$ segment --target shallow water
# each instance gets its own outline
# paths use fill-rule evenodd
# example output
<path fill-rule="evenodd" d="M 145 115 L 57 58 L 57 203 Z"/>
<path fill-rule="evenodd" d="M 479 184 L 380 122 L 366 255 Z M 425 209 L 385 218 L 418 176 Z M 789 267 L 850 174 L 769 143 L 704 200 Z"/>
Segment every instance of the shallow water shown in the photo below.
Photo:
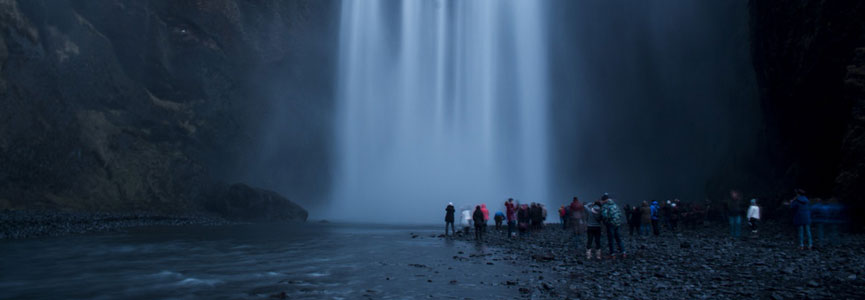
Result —
<path fill-rule="evenodd" d="M 478 244 L 430 237 L 442 233 L 433 227 L 387 226 L 335 224 L 258 224 L 254 225 L 160 227 L 141 228 L 122 233 L 95 234 L 53 238 L 0 241 L 0 299 L 125 299 L 136 298 L 159 299 L 246 299 L 265 298 L 284 292 L 289 299 L 306 298 L 351 299 L 369 296 L 373 298 L 498 298 L 518 296 L 518 291 L 503 285 L 506 275 L 518 272 L 516 267 L 505 263 L 486 264 L 485 258 L 455 259 L 454 256 L 467 257 L 473 254 L 487 254 L 494 251 Z"/>

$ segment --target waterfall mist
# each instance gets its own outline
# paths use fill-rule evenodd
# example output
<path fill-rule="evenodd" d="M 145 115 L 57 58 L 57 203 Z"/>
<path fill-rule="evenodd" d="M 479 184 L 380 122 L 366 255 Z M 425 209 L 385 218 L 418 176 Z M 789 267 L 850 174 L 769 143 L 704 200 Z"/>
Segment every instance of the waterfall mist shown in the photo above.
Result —
<path fill-rule="evenodd" d="M 547 116 L 547 50 L 544 1 L 427 1 L 415 0 L 399 1 L 343 1 L 341 14 L 338 79 L 336 165 L 330 217 L 343 220 L 427 223 L 442 216 L 445 205 L 450 201 L 460 208 L 486 203 L 494 212 L 509 196 L 525 202 L 546 202 L 548 185 Z"/>
<path fill-rule="evenodd" d="M 702 201 L 706 196 L 718 200 L 724 189 L 742 187 L 754 178 L 742 178 L 742 165 L 756 166 L 760 163 L 753 160 L 760 131 L 760 107 L 749 50 L 748 3 L 744 1 L 582 1 L 559 0 L 550 2 L 556 9 L 550 11 L 551 71 L 552 96 L 551 127 L 554 168 L 552 197 L 562 203 L 575 193 L 582 198 L 596 199 L 602 192 L 609 192 L 621 202 L 635 203 L 650 199 L 663 200 L 677 197 L 685 201 Z"/>

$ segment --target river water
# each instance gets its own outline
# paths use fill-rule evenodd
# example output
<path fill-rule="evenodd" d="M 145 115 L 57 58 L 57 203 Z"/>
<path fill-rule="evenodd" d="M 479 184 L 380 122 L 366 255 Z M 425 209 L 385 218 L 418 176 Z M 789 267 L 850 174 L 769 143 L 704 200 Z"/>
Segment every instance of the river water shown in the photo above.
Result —
<path fill-rule="evenodd" d="M 397 226 L 306 223 L 291 224 L 161 227 L 138 228 L 127 232 L 92 234 L 63 237 L 0 241 L 0 299 L 267 299 L 284 292 L 287 299 L 428 298 L 509 298 L 520 295 L 518 291 L 505 285 L 506 276 L 520 271 L 509 263 L 489 261 L 490 254 L 495 251 L 478 244 L 431 237 L 441 233 L 441 229 L 425 226 Z"/>

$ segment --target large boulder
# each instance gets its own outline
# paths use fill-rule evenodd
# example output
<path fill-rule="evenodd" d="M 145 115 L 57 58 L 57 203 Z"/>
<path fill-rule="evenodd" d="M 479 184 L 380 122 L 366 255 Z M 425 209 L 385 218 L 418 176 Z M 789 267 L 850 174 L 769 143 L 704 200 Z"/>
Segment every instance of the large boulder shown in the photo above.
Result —
<path fill-rule="evenodd" d="M 307 221 L 308 214 L 306 210 L 275 192 L 251 187 L 241 183 L 230 185 L 221 185 L 216 187 L 205 201 L 205 208 L 209 211 L 217 214 L 226 219 L 238 221 Z"/>

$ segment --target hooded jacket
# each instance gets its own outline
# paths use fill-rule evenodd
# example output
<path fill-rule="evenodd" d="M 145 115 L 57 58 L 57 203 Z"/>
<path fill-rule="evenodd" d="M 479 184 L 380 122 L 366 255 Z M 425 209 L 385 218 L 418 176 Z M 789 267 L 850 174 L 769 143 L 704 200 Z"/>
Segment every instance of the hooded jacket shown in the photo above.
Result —
<path fill-rule="evenodd" d="M 620 226 L 625 223 L 620 209 L 616 203 L 612 199 L 608 199 L 602 206 L 601 211 L 602 218 L 605 224 L 609 226 Z"/>
<path fill-rule="evenodd" d="M 645 205 L 640 207 L 640 220 L 642 224 L 648 224 L 651 222 L 652 218 L 652 209 L 649 205 Z"/>
<path fill-rule="evenodd" d="M 470 210 L 466 209 L 461 212 L 462 218 L 462 226 L 471 226 L 472 219 L 472 215 Z"/>
<path fill-rule="evenodd" d="M 489 210 L 487 209 L 485 204 L 481 204 L 481 210 L 483 214 L 483 221 L 485 221 L 485 222 L 489 220 Z"/>
<path fill-rule="evenodd" d="M 811 212 L 809 206 L 809 201 L 807 197 L 803 195 L 798 195 L 792 202 L 791 200 L 790 206 L 793 212 L 793 223 L 796 225 L 811 225 Z"/>
<path fill-rule="evenodd" d="M 446 212 L 445 221 L 450 223 L 454 222 L 454 215 L 455 209 L 453 205 L 448 205 L 446 208 Z"/>
<path fill-rule="evenodd" d="M 473 215 L 473 220 L 476 228 L 477 227 L 481 226 L 486 223 L 485 222 L 484 215 L 482 209 L 480 209 L 476 208 Z"/>
<path fill-rule="evenodd" d="M 509 222 L 516 221 L 517 217 L 516 213 L 516 209 L 515 205 L 511 202 L 505 202 L 507 221 Z"/>
<path fill-rule="evenodd" d="M 653 220 L 658 220 L 659 218 L 659 210 L 658 203 L 657 201 L 653 201 L 651 206 L 650 207 L 650 219 Z"/>
<path fill-rule="evenodd" d="M 586 206 L 586 213 L 587 217 L 586 226 L 589 227 L 599 227 L 602 225 L 601 212 L 601 207 L 593 203 Z"/>

